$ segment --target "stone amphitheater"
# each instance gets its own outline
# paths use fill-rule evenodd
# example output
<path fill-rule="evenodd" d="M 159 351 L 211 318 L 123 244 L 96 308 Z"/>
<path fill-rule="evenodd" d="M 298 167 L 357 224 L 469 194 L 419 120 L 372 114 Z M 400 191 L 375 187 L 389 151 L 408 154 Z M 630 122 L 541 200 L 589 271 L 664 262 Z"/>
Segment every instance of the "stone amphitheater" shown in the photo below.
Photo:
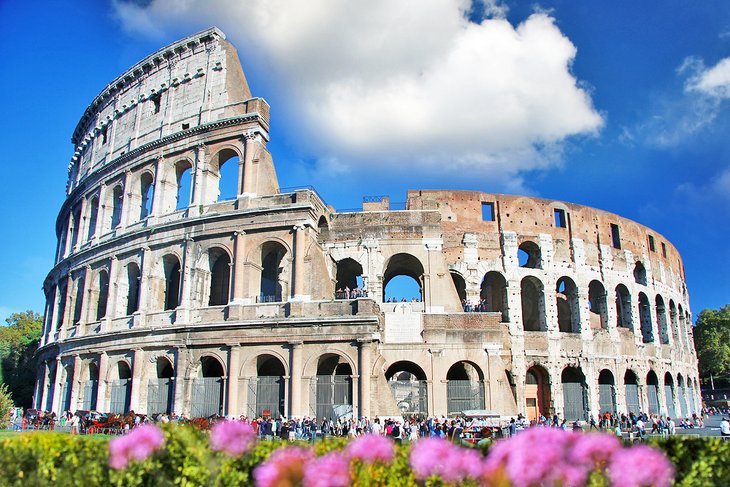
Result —
<path fill-rule="evenodd" d="M 311 188 L 280 189 L 269 151 L 269 104 L 251 94 L 236 51 L 219 29 L 212 28 L 172 44 L 143 59 L 108 85 L 89 105 L 73 133 L 74 154 L 69 165 L 66 197 L 56 223 L 58 242 L 55 263 L 43 284 L 47 301 L 34 402 L 37 409 L 148 413 L 174 412 L 185 416 L 368 417 L 408 414 L 437 416 L 479 410 L 504 416 L 558 415 L 574 421 L 609 411 L 689 415 L 699 407 L 698 372 L 683 265 L 676 248 L 659 233 L 616 214 L 560 201 L 468 191 L 409 190 L 404 208 L 392 209 L 388 198 L 364 198 L 361 211 L 335 211 Z M 404 301 L 391 299 L 388 288 L 394 279 L 413 280 L 421 298 Z"/>

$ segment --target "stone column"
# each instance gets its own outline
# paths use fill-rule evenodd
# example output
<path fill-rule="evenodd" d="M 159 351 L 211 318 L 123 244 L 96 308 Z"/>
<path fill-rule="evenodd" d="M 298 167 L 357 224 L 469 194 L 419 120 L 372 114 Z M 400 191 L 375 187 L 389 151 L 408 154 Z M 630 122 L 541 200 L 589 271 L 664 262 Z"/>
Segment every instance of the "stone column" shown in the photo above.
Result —
<path fill-rule="evenodd" d="M 201 144 L 196 147 L 196 160 L 191 171 L 192 180 L 191 185 L 190 210 L 190 212 L 196 215 L 198 206 L 204 204 L 204 186 L 203 175 L 206 163 L 206 150 L 204 144 Z"/>
<path fill-rule="evenodd" d="M 234 238 L 233 285 L 233 289 L 231 302 L 235 304 L 245 304 L 244 273 L 246 257 L 246 233 L 242 230 L 234 232 Z"/>
<path fill-rule="evenodd" d="M 77 410 L 78 408 L 79 393 L 81 380 L 81 370 L 82 364 L 79 354 L 74 355 L 73 372 L 73 379 L 71 383 L 71 388 L 70 409 L 73 411 Z"/>
<path fill-rule="evenodd" d="M 229 345 L 228 384 L 227 382 L 228 390 L 228 402 L 226 410 L 226 415 L 238 417 L 241 413 L 238 402 L 239 396 L 238 382 L 240 363 L 240 356 L 241 348 L 239 344 Z"/>
<path fill-rule="evenodd" d="M 134 313 L 135 318 L 134 321 L 135 326 L 144 326 L 146 314 L 150 310 L 149 295 L 149 287 L 151 283 L 149 275 L 150 268 L 153 264 L 149 247 L 145 246 L 140 250 L 139 265 L 140 272 L 139 281 L 138 311 Z"/>
<path fill-rule="evenodd" d="M 51 411 L 55 412 L 58 415 L 60 415 L 61 398 L 62 382 L 62 365 L 61 356 L 57 355 L 55 361 L 56 371 L 54 383 L 53 387 L 54 391 L 52 404 Z"/>
<path fill-rule="evenodd" d="M 303 386 L 302 379 L 303 372 L 302 349 L 303 341 L 290 341 L 290 385 L 290 415 L 297 418 L 303 417 L 304 408 L 302 402 L 302 390 Z"/>
<path fill-rule="evenodd" d="M 310 296 L 304 294 L 304 266 L 305 240 L 306 224 L 300 224 L 295 226 L 294 227 L 294 257 L 293 288 L 293 297 L 289 300 L 296 301 L 309 301 Z"/>
<path fill-rule="evenodd" d="M 108 411 L 107 388 L 107 378 L 108 360 L 108 356 L 106 352 L 102 351 L 99 356 L 99 376 L 97 392 L 97 411 Z"/>
<path fill-rule="evenodd" d="M 245 142 L 243 168 L 242 174 L 243 178 L 243 184 L 239 185 L 239 197 L 246 196 L 253 196 L 256 194 L 253 180 L 253 165 L 259 149 L 261 145 L 261 137 L 258 133 L 251 131 L 245 135 Z"/>
<path fill-rule="evenodd" d="M 107 310 L 102 325 L 101 331 L 108 331 L 110 323 L 117 316 L 117 310 L 119 307 L 117 301 L 119 297 L 119 280 L 115 274 L 117 273 L 118 259 L 116 255 L 113 255 L 110 260 L 108 272 L 109 281 L 107 301 Z"/>
<path fill-rule="evenodd" d="M 372 353 L 373 341 L 370 339 L 358 339 L 359 345 L 359 374 L 361 378 L 360 383 L 360 417 L 371 417 L 371 383 Z"/>
<path fill-rule="evenodd" d="M 192 265 L 194 260 L 192 254 L 194 246 L 194 242 L 192 238 L 186 237 L 183 243 L 183 260 L 181 264 L 181 276 L 179 289 L 178 306 L 175 312 L 175 322 L 187 323 L 188 319 L 188 315 L 187 311 L 190 309 L 192 293 Z"/>
<path fill-rule="evenodd" d="M 187 380 L 186 376 L 187 370 L 187 351 L 179 346 L 176 350 L 175 379 L 174 404 L 174 412 L 179 415 L 182 415 L 184 410 L 184 396 Z"/>
<path fill-rule="evenodd" d="M 132 377 L 130 409 L 138 413 L 147 411 L 146 403 L 142 409 L 140 394 L 142 389 L 142 380 L 145 364 L 146 363 L 145 358 L 146 352 L 142 349 L 134 349 Z"/>
<path fill-rule="evenodd" d="M 352 396 L 353 411 L 353 415 L 356 419 L 363 416 L 360 408 L 361 403 L 360 396 L 360 388 L 359 384 L 360 380 L 360 375 L 356 374 L 351 375 L 353 398 Z"/>

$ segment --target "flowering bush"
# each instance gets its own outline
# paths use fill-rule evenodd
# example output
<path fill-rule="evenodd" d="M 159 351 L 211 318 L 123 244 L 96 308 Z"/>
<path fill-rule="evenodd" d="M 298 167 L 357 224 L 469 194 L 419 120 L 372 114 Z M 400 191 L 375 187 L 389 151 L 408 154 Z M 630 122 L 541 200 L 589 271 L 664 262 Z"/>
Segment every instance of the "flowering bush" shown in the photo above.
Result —
<path fill-rule="evenodd" d="M 253 446 L 256 440 L 256 432 L 250 424 L 239 421 L 222 421 L 214 425 L 210 433 L 210 443 L 212 451 L 221 451 L 231 456 L 239 456 L 248 452 Z"/>
<path fill-rule="evenodd" d="M 16 434 L 0 439 L 0 486 L 54 485 L 62 486 L 169 486 L 178 485 L 216 487 L 245 485 L 274 486 L 330 487 L 375 485 L 405 487 L 451 485 L 497 487 L 526 486 L 532 487 L 563 486 L 663 487 L 673 484 L 682 487 L 725 485 L 730 477 L 730 443 L 716 438 L 676 437 L 652 440 L 650 445 L 624 446 L 612 436 L 600 434 L 583 434 L 547 429 L 530 429 L 509 440 L 497 440 L 486 455 L 475 449 L 463 448 L 442 440 L 422 439 L 411 445 L 397 445 L 383 437 L 364 437 L 348 442 L 343 439 L 317 442 L 313 445 L 301 442 L 248 442 L 249 431 L 233 422 L 209 434 L 191 427 L 167 425 L 134 430 L 124 437 L 110 441 L 99 437 L 73 437 L 62 433 L 44 432 Z"/>

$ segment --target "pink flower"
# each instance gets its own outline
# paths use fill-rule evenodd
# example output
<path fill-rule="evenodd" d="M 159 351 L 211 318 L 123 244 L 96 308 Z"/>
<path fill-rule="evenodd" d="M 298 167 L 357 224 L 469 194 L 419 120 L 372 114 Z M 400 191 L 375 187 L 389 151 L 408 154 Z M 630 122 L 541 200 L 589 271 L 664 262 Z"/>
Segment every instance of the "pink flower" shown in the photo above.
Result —
<path fill-rule="evenodd" d="M 671 485 L 674 475 L 674 467 L 667 457 L 660 451 L 644 445 L 639 445 L 619 450 L 614 453 L 608 468 L 608 476 L 613 487 L 667 487 Z"/>
<path fill-rule="evenodd" d="M 310 461 L 304 466 L 304 472 L 303 483 L 304 487 L 347 487 L 351 484 L 349 459 L 341 453 L 337 452 L 333 452 Z"/>
<path fill-rule="evenodd" d="M 445 440 L 433 437 L 420 440 L 411 448 L 409 463 L 417 480 L 425 480 L 432 476 L 438 476 L 446 482 L 460 482 L 466 477 L 478 477 L 482 471 L 482 458 L 477 452 L 461 448 Z"/>
<path fill-rule="evenodd" d="M 606 465 L 611 458 L 613 454 L 621 448 L 621 444 L 614 435 L 599 433 L 601 434 L 583 434 L 578 436 L 571 452 L 570 459 L 574 462 L 589 469 L 593 468 L 597 466 L 602 467 Z"/>
<path fill-rule="evenodd" d="M 155 451 L 162 448 L 164 444 L 164 437 L 162 431 L 157 426 L 151 425 L 144 425 L 134 429 L 127 435 L 111 440 L 109 444 L 109 465 L 114 469 L 118 470 L 126 468 L 130 461 L 142 461 L 148 458 Z"/>
<path fill-rule="evenodd" d="M 210 443 L 212 451 L 222 451 L 231 456 L 239 456 L 248 452 L 256 441 L 256 433 L 251 425 L 240 421 L 224 421 L 215 424 L 211 430 L 210 437 Z"/>
<path fill-rule="evenodd" d="M 368 434 L 357 438 L 350 443 L 346 450 L 348 456 L 353 459 L 357 459 L 365 463 L 374 463 L 378 461 L 385 463 L 390 462 L 394 456 L 394 446 L 392 441 L 385 437 L 372 434 Z"/>
<path fill-rule="evenodd" d="M 297 485 L 303 480 L 305 464 L 313 458 L 312 450 L 299 447 L 286 447 L 275 451 L 267 460 L 259 465 L 253 472 L 255 483 L 257 487 L 268 487 Z"/>

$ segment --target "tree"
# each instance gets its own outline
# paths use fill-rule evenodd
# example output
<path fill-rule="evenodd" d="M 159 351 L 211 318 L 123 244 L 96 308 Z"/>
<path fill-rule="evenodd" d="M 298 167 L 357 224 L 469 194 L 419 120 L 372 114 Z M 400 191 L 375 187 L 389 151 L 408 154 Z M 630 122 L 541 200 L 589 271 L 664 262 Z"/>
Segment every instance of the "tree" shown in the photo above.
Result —
<path fill-rule="evenodd" d="M 730 376 L 730 303 L 719 310 L 704 309 L 699 315 L 694 332 L 695 347 L 698 356 L 700 376 L 707 378 L 711 373 L 715 378 L 726 377 Z"/>
<path fill-rule="evenodd" d="M 13 407 L 13 400 L 5 384 L 0 384 L 0 428 L 7 428 L 9 420 L 11 408 Z"/>
<path fill-rule="evenodd" d="M 34 357 L 35 352 L 38 347 L 42 329 L 43 316 L 30 310 L 22 313 L 14 313 L 5 320 L 7 325 L 0 327 L 0 383 L 6 384 L 9 391 L 16 405 L 27 408 L 31 406 L 36 374 L 36 361 Z"/>

